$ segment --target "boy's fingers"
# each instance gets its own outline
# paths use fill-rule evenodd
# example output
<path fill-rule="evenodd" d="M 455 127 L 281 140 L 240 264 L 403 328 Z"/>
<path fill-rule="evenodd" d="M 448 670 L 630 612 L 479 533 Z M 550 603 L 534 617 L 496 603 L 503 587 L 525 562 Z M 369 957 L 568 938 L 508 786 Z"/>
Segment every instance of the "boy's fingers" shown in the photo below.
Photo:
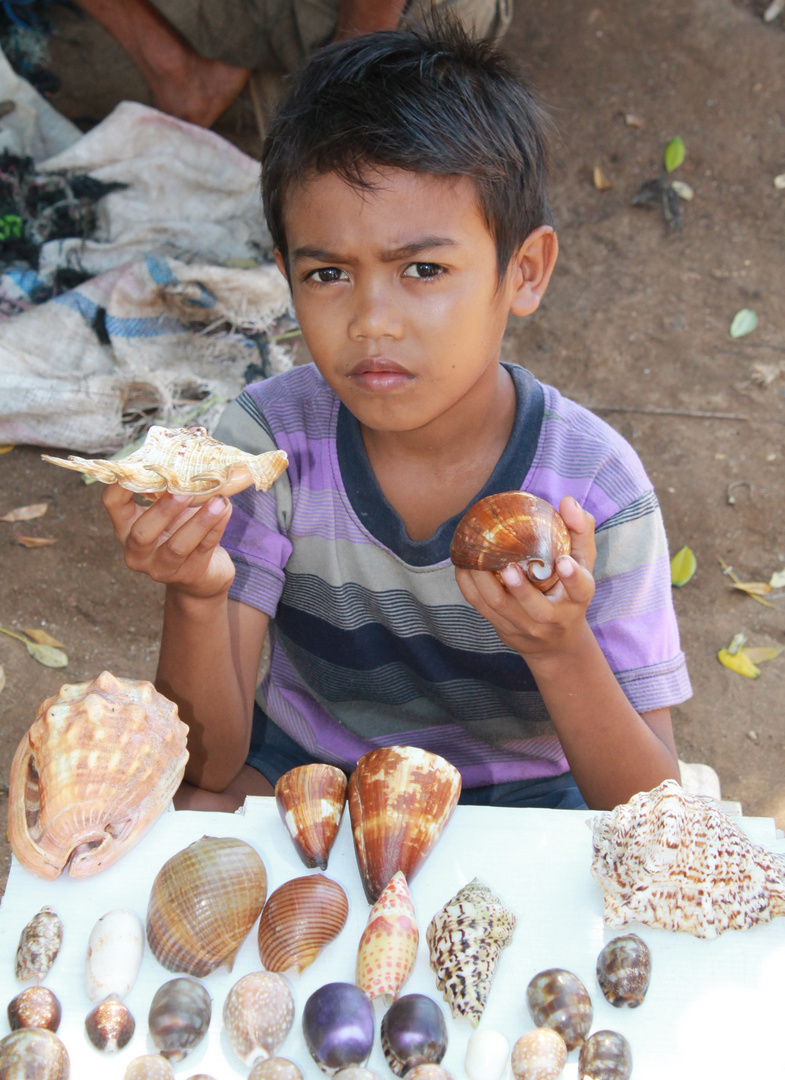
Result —
<path fill-rule="evenodd" d="M 562 556 L 557 560 L 556 569 L 560 580 L 570 601 L 587 606 L 593 596 L 595 587 L 594 579 L 588 569 L 580 564 L 573 556 Z"/>
<path fill-rule="evenodd" d="M 559 512 L 565 523 L 570 533 L 571 543 L 571 554 L 577 563 L 591 572 L 593 568 L 596 555 L 596 549 L 594 535 L 594 517 L 582 508 L 572 496 L 566 496 L 560 501 Z"/>

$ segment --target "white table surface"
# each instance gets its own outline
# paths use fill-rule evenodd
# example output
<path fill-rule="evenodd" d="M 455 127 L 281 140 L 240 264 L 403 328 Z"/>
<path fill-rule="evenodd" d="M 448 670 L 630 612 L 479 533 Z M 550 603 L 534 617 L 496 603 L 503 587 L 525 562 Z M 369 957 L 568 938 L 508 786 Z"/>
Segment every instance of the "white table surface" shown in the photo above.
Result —
<path fill-rule="evenodd" d="M 459 806 L 438 844 L 410 885 L 420 929 L 420 945 L 414 970 L 402 992 L 425 992 L 442 1005 L 451 1039 L 442 1064 L 461 1080 L 466 1046 L 473 1029 L 465 1020 L 453 1021 L 429 967 L 425 930 L 434 913 L 474 876 L 481 878 L 519 918 L 511 945 L 502 953 L 481 1026 L 502 1031 L 511 1043 L 533 1026 L 524 1003 L 527 983 L 538 971 L 551 967 L 569 968 L 583 980 L 595 1004 L 592 1031 L 609 1028 L 623 1032 L 633 1048 L 633 1080 L 761 1080 L 785 1076 L 782 1032 L 785 1027 L 785 917 L 743 932 L 730 931 L 714 941 L 629 924 L 649 945 L 653 958 L 652 982 L 645 1003 L 636 1010 L 612 1008 L 601 995 L 595 976 L 596 957 L 606 942 L 625 931 L 603 925 L 603 892 L 590 876 L 592 812 Z M 139 844 L 113 867 L 91 878 L 44 881 L 31 875 L 14 860 L 0 914 L 0 988 L 6 1004 L 22 989 L 13 972 L 20 931 L 44 903 L 53 906 L 65 924 L 61 951 L 45 982 L 62 1001 L 64 1016 L 59 1033 L 71 1054 L 71 1080 L 121 1080 L 130 1059 L 155 1050 L 147 1033 L 147 1011 L 156 988 L 175 976 L 161 967 L 147 948 L 138 980 L 125 1000 L 138 1022 L 135 1035 L 124 1051 L 106 1056 L 93 1049 L 84 1032 L 84 1019 L 91 1007 L 84 986 L 84 958 L 90 929 L 103 914 L 117 907 L 131 908 L 144 920 L 152 881 L 165 860 L 203 835 L 236 836 L 257 848 L 268 871 L 268 894 L 286 880 L 308 873 L 291 844 L 272 798 L 252 798 L 237 815 L 165 812 Z M 302 1007 L 313 990 L 330 981 L 354 981 L 356 949 L 369 912 L 357 871 L 347 811 L 326 872 L 346 889 L 350 904 L 349 919 L 340 934 L 302 975 L 289 975 L 297 1008 L 293 1027 L 278 1053 L 296 1061 L 308 1080 L 323 1076 L 308 1054 L 301 1032 Z M 222 1030 L 221 1008 L 228 990 L 243 974 L 260 969 L 255 926 L 239 951 L 231 974 L 222 968 L 202 980 L 213 997 L 213 1017 L 207 1039 L 174 1069 L 178 1079 L 205 1072 L 220 1080 L 247 1077 L 249 1070 L 234 1054 Z M 785 852 L 771 819 L 740 818 L 739 822 L 757 842 L 774 851 Z M 385 1078 L 392 1077 L 381 1052 L 378 1027 L 385 1008 L 376 1000 L 376 1039 L 368 1065 Z M 578 1052 L 572 1052 L 563 1075 L 568 1080 L 577 1077 Z M 10 1030 L 3 1011 L 0 1036 Z"/>

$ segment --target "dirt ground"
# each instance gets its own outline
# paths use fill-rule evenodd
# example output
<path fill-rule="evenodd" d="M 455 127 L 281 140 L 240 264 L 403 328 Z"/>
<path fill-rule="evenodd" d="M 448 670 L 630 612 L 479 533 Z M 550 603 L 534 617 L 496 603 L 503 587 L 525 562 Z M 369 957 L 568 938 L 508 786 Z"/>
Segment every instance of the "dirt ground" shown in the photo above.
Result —
<path fill-rule="evenodd" d="M 785 828 L 785 655 L 763 665 L 760 679 L 748 680 L 721 667 L 716 652 L 742 630 L 752 645 L 785 644 L 785 589 L 771 595 L 768 607 L 733 589 L 718 560 L 723 558 L 743 581 L 766 581 L 785 565 L 785 486 L 783 448 L 785 413 L 785 193 L 773 181 L 785 171 L 785 21 L 763 22 L 763 4 L 735 4 L 730 0 L 669 0 L 633 5 L 626 0 L 518 0 L 507 44 L 545 99 L 558 128 L 552 193 L 562 253 L 549 291 L 537 316 L 510 329 L 505 354 L 599 413 L 635 445 L 652 477 L 662 504 L 672 552 L 689 544 L 697 555 L 698 573 L 674 597 L 694 690 L 693 698 L 674 712 L 680 758 L 710 764 L 720 776 L 723 798 L 741 801 L 745 814 L 770 816 Z M 41 462 L 39 448 L 19 447 L 0 456 L 0 514 L 31 502 L 48 501 L 48 515 L 24 526 L 0 523 L 0 625 L 10 630 L 43 627 L 65 644 L 70 664 L 60 671 L 39 666 L 14 639 L 0 634 L 0 661 L 7 677 L 0 699 L 0 773 L 7 782 L 12 754 L 41 701 L 64 683 L 90 679 L 104 669 L 131 678 L 153 678 L 162 604 L 160 587 L 125 570 L 95 487 Z M 120 99 L 149 100 L 134 67 L 101 31 L 64 9 L 58 9 L 52 68 L 64 83 L 53 104 L 85 126 L 103 118 Z M 691 185 L 695 199 L 682 202 L 683 228 L 671 231 L 658 208 L 631 205 L 642 183 L 661 174 L 664 148 L 677 135 L 686 145 L 685 161 L 672 176 Z M 216 127 L 250 154 L 259 148 L 250 99 L 244 97 Z M 753 308 L 759 319 L 755 332 L 734 340 L 728 330 L 736 311 Z M 19 532 L 56 538 L 53 546 L 27 549 L 14 539 Z M 598 191 L 592 179 L 597 166 L 612 186 Z"/>

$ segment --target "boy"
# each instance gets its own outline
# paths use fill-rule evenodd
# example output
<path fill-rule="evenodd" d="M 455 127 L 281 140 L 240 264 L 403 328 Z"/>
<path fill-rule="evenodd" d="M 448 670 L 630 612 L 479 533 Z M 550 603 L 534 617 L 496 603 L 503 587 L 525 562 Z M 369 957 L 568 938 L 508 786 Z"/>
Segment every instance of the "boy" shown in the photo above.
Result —
<path fill-rule="evenodd" d="M 535 104 L 491 47 L 447 30 L 428 37 L 392 31 L 323 49 L 297 78 L 269 133 L 263 155 L 264 210 L 313 363 L 249 387 L 223 416 L 217 437 L 255 453 L 278 446 L 289 454 L 289 467 L 269 493 L 247 492 L 190 510 L 185 499 L 168 495 L 143 512 L 121 488 L 107 488 L 104 497 L 129 566 L 168 584 L 157 686 L 177 703 L 190 728 L 188 781 L 178 805 L 234 808 L 246 793 L 269 793 L 278 775 L 297 764 L 321 759 L 351 770 L 360 754 L 381 744 L 413 744 L 440 753 L 461 769 L 464 801 L 525 805 L 610 807 L 679 774 L 669 708 L 690 695 L 672 604 L 667 546 L 654 492 L 634 451 L 607 425 L 518 367 L 499 364 L 506 318 L 536 311 L 558 255 L 546 197 L 542 120 Z M 543 595 L 513 566 L 496 576 L 452 567 L 447 550 L 463 510 L 485 494 L 526 489 L 558 506 L 571 534 L 572 554 L 557 560 L 559 581 Z M 272 659 L 253 706 L 262 647 L 269 629 Z"/>

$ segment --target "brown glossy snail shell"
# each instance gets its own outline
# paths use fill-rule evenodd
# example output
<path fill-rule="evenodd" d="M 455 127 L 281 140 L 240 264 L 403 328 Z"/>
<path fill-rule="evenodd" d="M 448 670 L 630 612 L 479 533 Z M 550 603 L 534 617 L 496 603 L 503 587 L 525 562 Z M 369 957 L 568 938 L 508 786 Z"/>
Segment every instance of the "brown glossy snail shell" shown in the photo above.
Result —
<path fill-rule="evenodd" d="M 287 881 L 272 893 L 263 910 L 258 926 L 258 947 L 261 961 L 267 971 L 281 973 L 294 969 L 300 974 L 340 932 L 345 924 L 348 913 L 348 901 L 345 891 L 338 883 L 321 874 L 301 876 Z"/>
<path fill-rule="evenodd" d="M 555 564 L 559 557 L 570 553 L 571 544 L 569 532 L 562 518 L 550 503 L 524 491 L 510 491 L 487 496 L 468 509 L 457 526 L 450 546 L 450 559 L 459 568 L 498 572 L 511 564 L 519 564 L 530 581 L 543 592 L 556 582 Z"/>
<path fill-rule="evenodd" d="M 281 776 L 275 786 L 276 803 L 283 822 L 303 863 L 309 868 L 326 869 L 331 848 L 337 835 L 345 805 L 348 781 L 346 775 L 337 767 L 321 763 L 312 763 L 294 768 Z"/>

